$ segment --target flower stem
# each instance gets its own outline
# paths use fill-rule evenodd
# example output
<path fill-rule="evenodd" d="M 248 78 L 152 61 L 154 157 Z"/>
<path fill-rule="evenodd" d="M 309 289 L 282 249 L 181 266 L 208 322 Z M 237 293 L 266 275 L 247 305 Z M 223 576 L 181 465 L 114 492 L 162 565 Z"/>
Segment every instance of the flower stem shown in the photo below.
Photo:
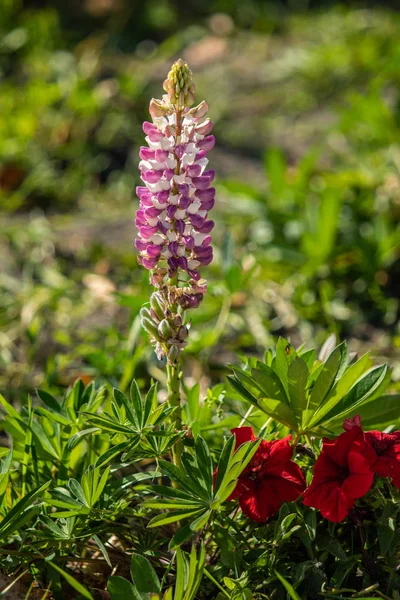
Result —
<path fill-rule="evenodd" d="M 174 362 L 167 363 L 167 384 L 168 396 L 167 400 L 170 407 L 176 407 L 176 409 L 171 416 L 171 421 L 174 425 L 175 429 L 180 432 L 182 430 L 180 392 L 180 369 L 179 358 Z M 172 459 L 174 464 L 179 467 L 181 464 L 181 455 L 183 451 L 183 445 L 180 439 L 174 445 L 172 449 Z"/>

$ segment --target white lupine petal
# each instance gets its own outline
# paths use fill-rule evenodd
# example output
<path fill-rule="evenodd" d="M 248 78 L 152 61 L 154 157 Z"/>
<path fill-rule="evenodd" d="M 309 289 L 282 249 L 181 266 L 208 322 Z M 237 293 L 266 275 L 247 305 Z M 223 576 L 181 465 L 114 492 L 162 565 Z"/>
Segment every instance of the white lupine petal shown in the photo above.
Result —
<path fill-rule="evenodd" d="M 148 218 L 146 219 L 149 226 L 150 225 L 152 227 L 156 226 L 158 222 L 158 218 L 157 217 L 155 218 Z"/>
<path fill-rule="evenodd" d="M 192 228 L 191 224 L 186 224 L 185 226 L 184 233 L 183 235 L 187 236 L 191 235 L 192 229 Z"/>
<path fill-rule="evenodd" d="M 168 150 L 168 151 L 172 149 L 174 145 L 172 139 L 168 138 L 164 138 L 159 142 L 159 146 L 161 149 Z"/>
<path fill-rule="evenodd" d="M 209 160 L 206 158 L 204 158 L 197 161 L 196 160 L 196 164 L 198 164 L 202 167 L 202 171 L 208 164 Z"/>
<path fill-rule="evenodd" d="M 196 260 L 188 260 L 188 268 L 192 270 L 195 269 L 201 264 L 200 261 Z"/>
<path fill-rule="evenodd" d="M 159 234 L 153 234 L 149 239 L 150 241 L 156 245 L 162 245 L 165 241 L 165 237 Z"/>
<path fill-rule="evenodd" d="M 175 219 L 181 219 L 185 218 L 186 214 L 186 210 L 182 209 L 180 209 L 176 211 L 175 215 Z"/>
<path fill-rule="evenodd" d="M 162 180 L 160 179 L 159 181 L 153 184 L 146 182 L 145 183 L 146 186 L 149 191 L 155 194 L 163 190 L 164 189 L 162 185 Z"/>
<path fill-rule="evenodd" d="M 195 232 L 193 235 L 195 243 L 196 247 L 197 246 L 201 245 L 204 240 L 206 236 L 206 234 Z"/>
<path fill-rule="evenodd" d="M 172 255 L 170 251 L 168 250 L 166 250 L 162 252 L 162 256 L 166 259 L 170 258 Z"/>
<path fill-rule="evenodd" d="M 147 160 L 141 160 L 138 166 L 139 170 L 151 170 L 153 167 L 151 162 Z"/>
<path fill-rule="evenodd" d="M 178 248 L 177 252 L 178 256 L 184 256 L 186 253 L 186 247 L 182 245 L 181 244 Z"/>
<path fill-rule="evenodd" d="M 168 233 L 166 234 L 169 241 L 177 241 L 177 235 L 175 231 L 170 230 L 170 231 L 166 232 Z"/>
<path fill-rule="evenodd" d="M 184 173 L 178 175 L 174 175 L 174 179 L 175 183 L 180 184 L 184 184 L 186 181 L 186 177 Z"/>
<path fill-rule="evenodd" d="M 207 215 L 207 211 L 203 210 L 200 210 L 196 213 L 201 217 L 206 217 Z"/>
<path fill-rule="evenodd" d="M 175 169 L 177 165 L 177 161 L 174 157 L 174 156 L 170 154 L 166 161 L 167 167 L 171 169 Z"/>
<path fill-rule="evenodd" d="M 153 197 L 152 200 L 154 207 L 161 210 L 162 209 L 165 207 L 165 204 L 160 204 L 156 197 Z"/>
<path fill-rule="evenodd" d="M 177 205 L 179 200 L 179 195 L 177 194 L 173 195 L 170 195 L 169 199 L 169 203 L 175 205 Z"/>
<path fill-rule="evenodd" d="M 197 199 L 191 203 L 186 210 L 187 213 L 190 214 L 194 214 L 198 212 L 201 205 L 201 202 Z"/>
<path fill-rule="evenodd" d="M 186 154 L 182 157 L 181 162 L 182 165 L 185 166 L 193 164 L 195 158 L 195 154 L 193 153 L 189 154 Z"/>
<path fill-rule="evenodd" d="M 176 114 L 175 112 L 170 115 L 168 115 L 168 123 L 171 125 L 176 125 Z"/>
<path fill-rule="evenodd" d="M 168 123 L 168 122 L 167 118 L 163 117 L 154 117 L 152 118 L 153 122 L 159 130 L 163 131 L 166 126 Z"/>
<path fill-rule="evenodd" d="M 145 139 L 150 149 L 155 150 L 160 149 L 161 147 L 160 142 L 152 142 L 148 136 L 147 135 Z"/>

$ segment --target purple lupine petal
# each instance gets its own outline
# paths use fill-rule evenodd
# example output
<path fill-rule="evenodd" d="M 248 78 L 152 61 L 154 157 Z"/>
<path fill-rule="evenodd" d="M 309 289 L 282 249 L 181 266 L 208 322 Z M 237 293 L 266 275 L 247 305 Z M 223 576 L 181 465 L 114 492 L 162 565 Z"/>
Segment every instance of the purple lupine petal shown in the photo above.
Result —
<path fill-rule="evenodd" d="M 195 126 L 195 129 L 196 133 L 203 135 L 207 135 L 211 132 L 213 125 L 211 121 L 212 120 L 207 119 L 207 120 L 200 124 Z"/>
<path fill-rule="evenodd" d="M 140 198 L 138 199 L 142 199 L 143 196 L 151 196 L 151 194 L 147 188 L 143 186 L 137 186 L 136 189 L 136 195 Z"/>
<path fill-rule="evenodd" d="M 193 237 L 191 236 L 184 236 L 182 239 L 183 242 L 188 249 L 193 249 L 194 247 L 195 242 Z"/>
<path fill-rule="evenodd" d="M 183 235 L 185 228 L 185 222 L 182 220 L 176 220 L 175 225 L 176 229 L 179 234 Z"/>
<path fill-rule="evenodd" d="M 178 267 L 178 261 L 176 257 L 170 257 L 167 262 L 169 266 L 172 271 L 176 271 Z"/>
<path fill-rule="evenodd" d="M 175 242 L 170 242 L 168 246 L 168 250 L 170 251 L 172 255 L 176 256 L 178 252 L 179 245 L 177 241 L 173 241 Z"/>
<path fill-rule="evenodd" d="M 157 193 L 157 198 L 161 205 L 167 202 L 170 194 L 169 190 L 164 190 L 162 191 Z"/>
<path fill-rule="evenodd" d="M 160 179 L 162 177 L 162 173 L 161 171 L 151 170 L 147 170 L 142 173 L 142 179 L 147 182 L 150 183 L 157 183 Z"/>
<path fill-rule="evenodd" d="M 179 205 L 181 209 L 186 210 L 190 204 L 192 200 L 187 196 L 181 196 L 181 198 L 179 200 Z"/>
<path fill-rule="evenodd" d="M 204 190 L 196 190 L 195 194 L 197 198 L 201 201 L 210 200 L 208 199 L 212 199 L 215 197 L 216 189 L 212 187 Z"/>
<path fill-rule="evenodd" d="M 201 209 L 204 210 L 208 211 L 212 209 L 213 208 L 215 203 L 215 199 L 214 198 L 210 198 L 212 199 L 205 200 L 201 202 Z"/>
<path fill-rule="evenodd" d="M 142 128 L 143 131 L 147 136 L 150 131 L 158 130 L 154 124 L 147 121 L 145 121 L 144 123 L 143 121 Z"/>
<path fill-rule="evenodd" d="M 199 177 L 194 177 L 192 178 L 192 182 L 195 187 L 200 190 L 204 190 L 208 188 L 211 182 L 210 178 L 205 176 L 201 176 Z"/>
<path fill-rule="evenodd" d="M 186 146 L 184 144 L 180 144 L 176 146 L 174 152 L 175 150 L 175 155 L 180 159 L 182 158 L 185 152 L 185 150 Z"/>
<path fill-rule="evenodd" d="M 158 260 L 157 258 L 153 258 L 141 257 L 141 263 L 146 269 L 150 270 L 154 269 L 157 264 Z"/>
<path fill-rule="evenodd" d="M 210 235 L 206 235 L 202 243 L 201 242 L 201 246 L 205 247 L 210 245 L 212 241 L 212 236 Z"/>
<path fill-rule="evenodd" d="M 153 244 L 149 244 L 148 246 L 147 244 L 146 251 L 147 255 L 152 258 L 157 258 L 160 256 L 162 248 L 160 246 Z"/>
<path fill-rule="evenodd" d="M 145 251 L 148 245 L 149 244 L 145 241 L 141 239 L 137 238 L 135 241 L 135 246 L 140 252 Z"/>
<path fill-rule="evenodd" d="M 159 216 L 159 215 L 162 211 L 154 207 L 150 207 L 145 210 L 144 213 L 147 219 L 148 218 L 155 218 Z"/>
<path fill-rule="evenodd" d="M 187 167 L 186 172 L 189 177 L 198 177 L 201 173 L 202 169 L 201 165 L 197 164 L 194 164 Z"/>
<path fill-rule="evenodd" d="M 169 181 L 172 179 L 175 173 L 173 169 L 165 169 L 163 173 L 164 177 Z"/>
<path fill-rule="evenodd" d="M 198 281 L 201 277 L 201 275 L 199 271 L 197 270 L 188 270 L 188 274 L 196 281 Z"/>
<path fill-rule="evenodd" d="M 213 181 L 215 177 L 215 170 L 211 169 L 208 170 L 203 172 L 203 176 L 206 177 L 207 177 L 211 180 L 209 181 Z"/>
<path fill-rule="evenodd" d="M 141 225 L 138 227 L 141 237 L 145 239 L 149 239 L 152 235 L 156 234 L 158 230 L 158 226 L 153 227 L 146 225 Z"/>
<path fill-rule="evenodd" d="M 213 148 L 215 144 L 215 137 L 212 135 L 206 137 L 202 140 L 197 143 L 198 148 L 207 152 Z"/>
<path fill-rule="evenodd" d="M 198 229 L 203 226 L 204 222 L 205 222 L 205 218 L 200 216 L 201 215 L 193 214 L 195 215 L 191 215 L 189 219 L 192 225 L 197 229 Z"/>
<path fill-rule="evenodd" d="M 177 206 L 173 205 L 169 205 L 166 210 L 166 214 L 168 218 L 173 219 L 177 210 Z"/>
<path fill-rule="evenodd" d="M 189 194 L 189 186 L 186 182 L 185 184 L 180 184 L 178 185 L 178 189 L 179 193 L 183 195 L 184 196 L 188 196 Z"/>
<path fill-rule="evenodd" d="M 151 130 L 148 134 L 148 137 L 150 141 L 155 143 L 159 142 L 164 138 L 164 134 L 161 132 L 156 128 L 153 129 L 155 130 Z"/>
<path fill-rule="evenodd" d="M 198 227 L 198 231 L 201 233 L 208 233 L 213 229 L 214 225 L 214 221 L 210 220 L 205 222 L 204 223 L 202 226 Z"/>
<path fill-rule="evenodd" d="M 213 254 L 211 253 L 209 256 L 205 257 L 199 257 L 198 259 L 200 262 L 202 266 L 206 266 L 210 264 L 212 262 L 213 258 Z"/>
<path fill-rule="evenodd" d="M 188 266 L 188 262 L 186 257 L 182 256 L 183 257 L 178 257 L 177 261 L 178 263 L 178 267 L 179 265 L 182 269 L 187 270 Z"/>
<path fill-rule="evenodd" d="M 195 157 L 196 162 L 198 162 L 206 158 L 207 156 L 207 152 L 204 150 L 200 150 L 196 155 L 196 159 Z"/>
<path fill-rule="evenodd" d="M 141 146 L 139 151 L 139 155 L 142 160 L 146 160 L 146 161 L 150 160 L 154 160 L 156 157 L 156 152 L 147 147 L 143 146 Z"/>
<path fill-rule="evenodd" d="M 211 246 L 205 246 L 207 247 L 199 246 L 195 246 L 193 250 L 197 258 L 200 257 L 207 257 L 212 254 L 213 251 Z"/>
<path fill-rule="evenodd" d="M 169 154 L 166 150 L 161 149 L 157 149 L 155 152 L 155 160 L 160 163 L 164 163 L 168 158 Z"/>

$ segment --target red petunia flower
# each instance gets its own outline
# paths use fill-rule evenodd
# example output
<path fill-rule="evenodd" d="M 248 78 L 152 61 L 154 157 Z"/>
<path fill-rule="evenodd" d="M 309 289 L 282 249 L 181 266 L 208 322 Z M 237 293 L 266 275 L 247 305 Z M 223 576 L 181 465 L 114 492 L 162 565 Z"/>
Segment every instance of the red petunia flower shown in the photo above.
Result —
<path fill-rule="evenodd" d="M 293 448 L 289 445 L 290 435 L 282 439 L 270 442 L 262 440 L 253 458 L 239 477 L 237 485 L 229 499 L 238 498 L 240 506 L 244 514 L 253 520 L 262 523 L 278 511 L 282 503 L 296 500 L 305 488 L 305 479 L 299 466 L 291 460 L 293 453 Z M 236 438 L 236 448 L 244 442 L 256 440 L 251 427 L 233 428 L 232 432 Z"/>
<path fill-rule="evenodd" d="M 374 474 L 372 467 L 377 458 L 375 451 L 365 438 L 364 434 L 358 421 L 354 420 L 345 423 L 346 431 L 334 440 L 324 439 L 322 451 L 315 464 L 313 481 L 304 494 L 304 504 L 319 509 L 324 518 L 334 522 L 340 522 L 345 518 L 357 499 L 365 495 L 372 485 Z"/>
<path fill-rule="evenodd" d="M 390 477 L 394 485 L 400 490 L 400 433 L 399 431 L 389 434 L 377 431 L 370 431 L 365 433 L 366 439 L 374 449 L 377 455 L 377 459 L 372 468 L 381 478 Z"/>

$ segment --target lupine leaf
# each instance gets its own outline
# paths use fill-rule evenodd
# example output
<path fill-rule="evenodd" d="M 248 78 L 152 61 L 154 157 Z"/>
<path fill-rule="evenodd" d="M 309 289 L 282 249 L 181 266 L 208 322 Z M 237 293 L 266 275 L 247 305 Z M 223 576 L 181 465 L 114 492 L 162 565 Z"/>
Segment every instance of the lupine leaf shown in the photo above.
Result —
<path fill-rule="evenodd" d="M 142 598 L 147 598 L 147 594 L 154 593 L 159 593 L 161 590 L 160 582 L 154 569 L 146 557 L 133 552 L 130 565 L 131 576 L 133 583 Z"/>

